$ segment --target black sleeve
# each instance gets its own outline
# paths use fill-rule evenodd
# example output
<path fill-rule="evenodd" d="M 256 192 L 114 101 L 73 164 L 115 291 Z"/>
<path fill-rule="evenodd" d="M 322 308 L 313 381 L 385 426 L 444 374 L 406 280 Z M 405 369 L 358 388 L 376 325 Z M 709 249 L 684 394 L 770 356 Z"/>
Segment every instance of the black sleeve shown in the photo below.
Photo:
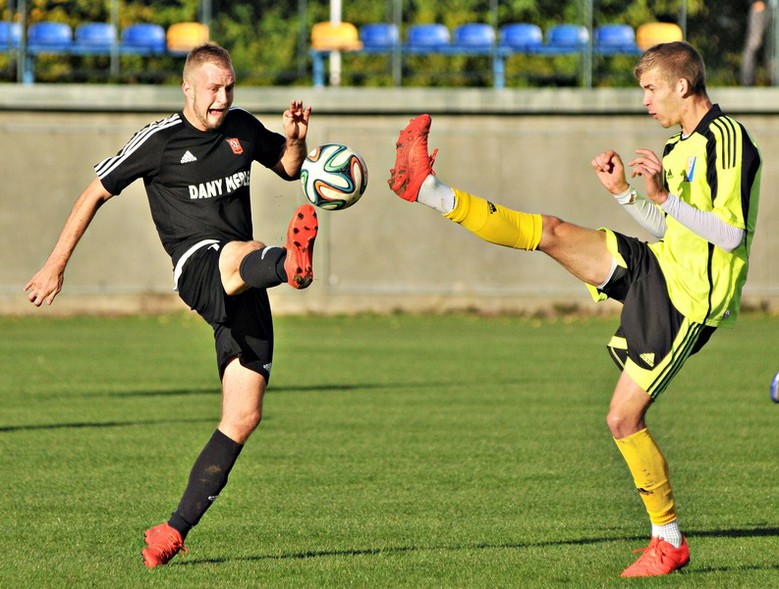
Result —
<path fill-rule="evenodd" d="M 157 121 L 138 131 L 116 155 L 107 158 L 94 166 L 95 172 L 106 190 L 112 194 L 117 195 L 136 179 L 152 176 L 156 173 L 162 160 L 161 156 L 165 140 L 165 134 L 160 131 L 165 128 L 164 121 Z"/>
<path fill-rule="evenodd" d="M 253 160 L 269 168 L 278 163 L 283 153 L 286 142 L 285 136 L 279 133 L 271 131 L 264 126 L 254 115 L 244 111 L 247 121 L 245 123 L 251 131 L 254 138 L 253 143 L 255 147 L 253 155 Z"/>

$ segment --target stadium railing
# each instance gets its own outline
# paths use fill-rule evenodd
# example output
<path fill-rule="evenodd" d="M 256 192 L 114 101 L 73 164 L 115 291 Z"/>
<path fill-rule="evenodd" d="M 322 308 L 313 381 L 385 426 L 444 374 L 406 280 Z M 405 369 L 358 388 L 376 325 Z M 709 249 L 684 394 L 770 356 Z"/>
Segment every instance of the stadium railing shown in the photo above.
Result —
<path fill-rule="evenodd" d="M 511 23 L 501 26 L 497 34 L 493 26 L 483 23 L 468 23 L 456 26 L 452 34 L 444 24 L 416 24 L 407 26 L 406 43 L 401 42 L 398 27 L 389 23 L 372 23 L 361 26 L 359 30 L 350 23 L 340 23 L 337 29 L 328 28 L 329 23 L 318 23 L 312 28 L 311 43 L 313 85 L 320 88 L 325 85 L 325 62 L 331 52 L 387 54 L 398 52 L 401 56 L 433 54 L 458 55 L 478 55 L 491 57 L 493 86 L 499 89 L 505 87 L 506 59 L 516 54 L 551 56 L 581 54 L 589 48 L 591 42 L 588 29 L 581 25 L 566 23 L 554 25 L 547 30 L 546 41 L 540 27 L 531 23 Z M 636 31 L 628 24 L 604 24 L 595 29 L 592 42 L 593 55 L 608 56 L 622 54 L 635 54 L 641 51 L 636 41 Z"/>
<path fill-rule="evenodd" d="M 31 24 L 27 30 L 27 41 L 23 77 L 23 82 L 29 84 L 35 82 L 35 61 L 38 56 L 46 54 L 73 55 L 111 55 L 114 51 L 119 55 L 151 56 L 168 54 L 173 55 L 182 55 L 198 44 L 208 40 L 208 27 L 199 23 L 178 23 L 170 26 L 168 32 L 162 25 L 151 23 L 137 23 L 126 26 L 118 38 L 116 29 L 113 24 L 102 22 L 82 23 L 76 27 L 75 34 L 67 23 L 45 21 Z M 20 43 L 21 29 L 18 23 L 0 22 L 0 50 L 18 49 Z M 187 25 L 178 28 L 177 24 Z"/>
<path fill-rule="evenodd" d="M 425 55 L 438 53 L 452 55 L 493 55 L 496 51 L 495 31 L 490 25 L 479 23 L 469 23 L 455 27 L 453 36 L 444 24 L 416 24 L 408 26 L 406 42 L 402 44 L 397 26 L 389 23 L 372 23 L 364 25 L 358 31 L 354 25 L 349 24 L 345 31 L 349 33 L 337 39 L 329 38 L 332 43 L 324 44 L 316 27 L 325 23 L 319 23 L 312 28 L 311 48 L 313 83 L 315 87 L 325 86 L 324 63 L 331 51 L 341 51 L 357 53 L 389 54 L 398 50 L 401 55 Z"/>

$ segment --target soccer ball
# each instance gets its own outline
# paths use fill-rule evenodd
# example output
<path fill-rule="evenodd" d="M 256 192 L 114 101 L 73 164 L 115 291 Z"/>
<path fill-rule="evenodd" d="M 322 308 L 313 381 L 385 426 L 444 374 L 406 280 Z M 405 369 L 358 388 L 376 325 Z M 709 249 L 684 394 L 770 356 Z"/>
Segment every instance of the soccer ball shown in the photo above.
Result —
<path fill-rule="evenodd" d="M 365 162 L 359 154 L 345 145 L 332 143 L 319 146 L 308 154 L 302 165 L 300 178 L 305 196 L 315 206 L 329 210 L 340 210 L 350 207 L 358 201 L 365 191 L 368 180 L 368 170 Z"/>

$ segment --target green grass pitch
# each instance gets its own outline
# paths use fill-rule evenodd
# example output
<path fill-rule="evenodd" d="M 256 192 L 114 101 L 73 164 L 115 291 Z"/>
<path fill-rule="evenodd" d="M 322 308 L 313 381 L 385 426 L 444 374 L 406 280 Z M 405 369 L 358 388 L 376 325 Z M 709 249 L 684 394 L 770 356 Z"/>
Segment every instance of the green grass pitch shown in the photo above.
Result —
<path fill-rule="evenodd" d="M 191 554 L 150 572 L 140 559 L 143 530 L 166 519 L 180 497 L 194 459 L 217 424 L 220 399 L 209 328 L 191 314 L 113 318 L 0 318 L 0 518 L 0 587 L 21 588 L 466 587 L 775 587 L 779 585 L 778 435 L 779 406 L 769 400 L 769 383 L 779 367 L 779 317 L 762 314 L 744 315 L 735 330 L 720 330 L 702 353 L 693 358 L 649 414 L 649 424 L 668 457 L 683 528 L 691 544 L 692 562 L 683 573 L 660 579 L 621 581 L 619 574 L 648 539 L 649 526 L 643 507 L 604 422 L 617 372 L 603 348 L 617 324 L 616 318 L 531 319 L 510 317 L 442 316 L 283 317 L 277 320 L 277 350 L 262 423 L 240 457 L 225 491 L 187 541 Z"/>

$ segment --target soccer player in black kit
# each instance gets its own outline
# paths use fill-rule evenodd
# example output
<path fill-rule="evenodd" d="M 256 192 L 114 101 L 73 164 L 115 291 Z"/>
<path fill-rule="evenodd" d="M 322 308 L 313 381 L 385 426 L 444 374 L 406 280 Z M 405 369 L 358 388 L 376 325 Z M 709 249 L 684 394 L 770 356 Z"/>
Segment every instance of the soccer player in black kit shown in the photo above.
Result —
<path fill-rule="evenodd" d="M 157 232 L 174 266 L 174 282 L 181 298 L 213 327 L 219 373 L 222 384 L 222 413 L 219 425 L 194 464 L 182 498 L 169 520 L 146 531 L 142 557 L 149 569 L 166 563 L 182 550 L 186 552 L 183 541 L 227 483 L 228 475 L 248 438 L 261 421 L 263 396 L 270 376 L 273 347 L 272 319 L 266 289 L 286 282 L 294 288 L 305 288 L 313 281 L 312 254 L 318 226 L 314 207 L 304 204 L 295 213 L 288 228 L 286 246 L 268 246 L 253 239 L 250 200 L 251 163 L 255 160 L 288 181 L 297 179 L 307 152 L 306 137 L 311 109 L 294 100 L 283 114 L 284 135 L 267 130 L 252 114 L 232 106 L 235 78 L 229 52 L 213 43 L 192 49 L 184 65 L 182 89 L 186 100 L 183 111 L 143 127 L 117 154 L 95 165 L 97 176 L 78 197 L 47 261 L 24 287 L 33 305 L 51 304 L 62 288 L 65 268 L 76 246 L 100 207 L 136 179 L 143 178 Z"/>

